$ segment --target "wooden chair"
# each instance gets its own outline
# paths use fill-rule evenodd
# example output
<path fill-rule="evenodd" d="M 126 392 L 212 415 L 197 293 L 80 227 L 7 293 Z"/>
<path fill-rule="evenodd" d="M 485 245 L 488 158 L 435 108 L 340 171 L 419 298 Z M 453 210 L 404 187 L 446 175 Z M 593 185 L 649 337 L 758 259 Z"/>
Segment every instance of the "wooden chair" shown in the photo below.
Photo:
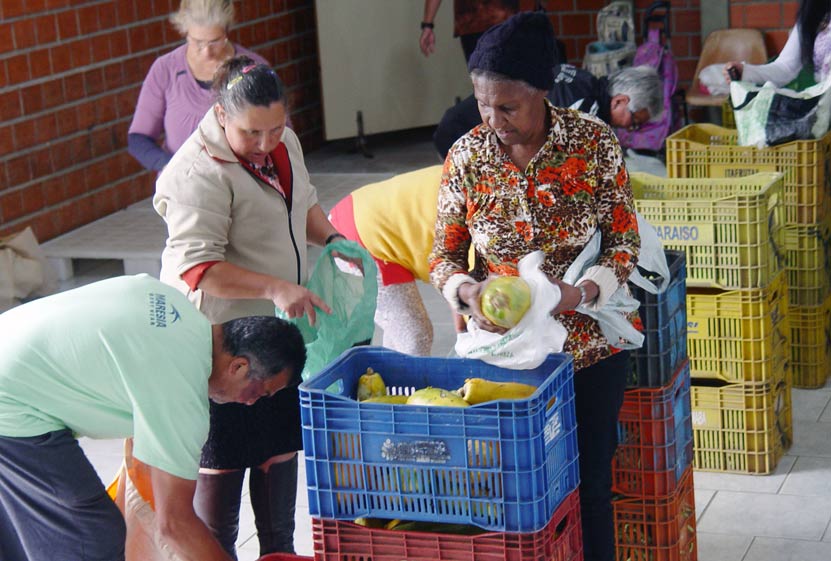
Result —
<path fill-rule="evenodd" d="M 692 82 L 690 89 L 686 92 L 685 99 L 686 105 L 693 106 L 707 106 L 711 107 L 720 106 L 726 101 L 728 95 L 709 95 L 702 92 L 699 86 L 699 75 L 702 69 L 710 65 L 732 61 L 742 61 L 752 64 L 764 64 L 767 60 L 767 53 L 762 33 L 756 29 L 725 29 L 711 32 L 705 39 Z"/>

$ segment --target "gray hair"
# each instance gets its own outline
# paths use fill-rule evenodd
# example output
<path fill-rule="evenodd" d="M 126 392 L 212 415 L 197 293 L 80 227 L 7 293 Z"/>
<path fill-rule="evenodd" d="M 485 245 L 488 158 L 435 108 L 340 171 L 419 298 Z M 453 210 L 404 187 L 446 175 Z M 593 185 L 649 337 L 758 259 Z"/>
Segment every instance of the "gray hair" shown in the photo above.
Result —
<path fill-rule="evenodd" d="M 608 85 L 608 94 L 612 97 L 619 95 L 625 95 L 629 97 L 628 109 L 634 113 L 646 108 L 650 116 L 650 122 L 660 118 L 664 109 L 663 83 L 657 71 L 651 66 L 637 66 L 622 69 L 610 75 Z"/>
<path fill-rule="evenodd" d="M 194 25 L 205 26 L 216 26 L 228 29 L 234 24 L 234 8 L 232 0 L 181 0 L 179 10 L 170 16 L 170 21 L 179 33 L 183 36 L 187 35 L 189 28 Z"/>
<path fill-rule="evenodd" d="M 487 81 L 498 82 L 509 82 L 521 86 L 527 90 L 529 94 L 538 94 L 547 95 L 546 91 L 536 88 L 524 80 L 518 80 L 496 72 L 480 69 L 473 69 L 470 73 L 471 81 L 477 78 L 481 78 Z"/>

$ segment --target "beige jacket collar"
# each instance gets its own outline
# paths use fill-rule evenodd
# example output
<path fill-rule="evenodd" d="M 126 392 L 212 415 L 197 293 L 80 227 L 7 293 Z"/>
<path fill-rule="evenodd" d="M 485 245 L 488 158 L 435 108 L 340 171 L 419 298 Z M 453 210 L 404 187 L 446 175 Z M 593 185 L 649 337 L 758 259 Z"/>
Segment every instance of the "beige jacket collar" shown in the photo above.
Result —
<path fill-rule="evenodd" d="M 226 162 L 238 162 L 238 158 L 231 148 L 226 138 L 224 129 L 220 124 L 212 107 L 206 114 L 198 126 L 199 133 L 201 141 L 209 155 L 215 159 Z"/>

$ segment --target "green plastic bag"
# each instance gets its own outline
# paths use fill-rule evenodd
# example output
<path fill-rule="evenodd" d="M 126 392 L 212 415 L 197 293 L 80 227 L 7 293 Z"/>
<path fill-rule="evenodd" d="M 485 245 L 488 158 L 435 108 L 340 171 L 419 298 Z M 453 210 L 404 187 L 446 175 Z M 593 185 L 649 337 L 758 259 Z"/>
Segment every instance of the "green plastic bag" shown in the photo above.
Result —
<path fill-rule="evenodd" d="M 315 326 L 310 325 L 307 315 L 289 320 L 299 328 L 306 344 L 307 360 L 302 376 L 304 381 L 320 371 L 343 352 L 358 343 L 369 340 L 373 337 L 377 290 L 377 267 L 371 255 L 357 243 L 344 240 L 338 240 L 327 245 L 317 261 L 305 286 L 324 300 L 332 310 L 331 315 L 317 309 Z M 361 259 L 363 275 L 350 263 L 335 257 L 334 252 L 346 257 Z M 285 314 L 277 308 L 277 316 L 285 318 Z"/>

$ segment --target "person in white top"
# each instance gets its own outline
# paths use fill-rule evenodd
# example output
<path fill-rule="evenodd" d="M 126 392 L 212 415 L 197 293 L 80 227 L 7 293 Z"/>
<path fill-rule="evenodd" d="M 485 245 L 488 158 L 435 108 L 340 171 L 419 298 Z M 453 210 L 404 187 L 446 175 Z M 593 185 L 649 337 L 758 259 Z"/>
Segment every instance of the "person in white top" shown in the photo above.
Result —
<path fill-rule="evenodd" d="M 828 25 L 831 12 L 831 0 L 801 0 L 797 15 L 797 20 L 784 47 L 777 58 L 771 63 L 760 65 L 746 64 L 740 61 L 732 61 L 725 64 L 724 75 L 727 80 L 738 79 L 755 83 L 771 82 L 777 87 L 783 87 L 794 79 L 804 67 L 813 65 L 816 83 L 823 82 L 831 70 L 831 30 Z"/>

